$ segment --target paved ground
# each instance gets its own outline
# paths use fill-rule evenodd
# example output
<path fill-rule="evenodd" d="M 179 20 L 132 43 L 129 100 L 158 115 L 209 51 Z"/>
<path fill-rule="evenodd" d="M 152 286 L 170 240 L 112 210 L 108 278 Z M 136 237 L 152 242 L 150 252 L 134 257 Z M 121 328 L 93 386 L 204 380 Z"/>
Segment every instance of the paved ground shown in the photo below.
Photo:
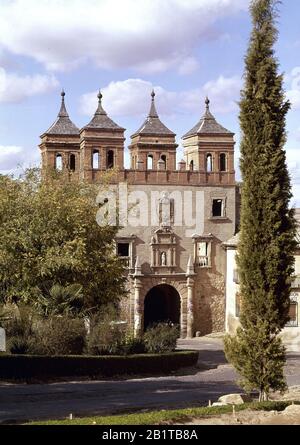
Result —
<path fill-rule="evenodd" d="M 240 391 L 235 383 L 236 376 L 232 368 L 226 363 L 220 339 L 201 338 L 188 341 L 179 341 L 179 346 L 182 348 L 199 350 L 199 368 L 192 368 L 176 375 L 166 377 L 134 379 L 119 381 L 70 382 L 66 383 L 25 385 L 0 384 L 0 423 L 19 422 L 34 419 L 61 418 L 66 417 L 71 413 L 76 416 L 122 412 L 145 409 L 162 408 L 177 408 L 195 405 L 206 405 L 209 400 L 216 401 L 220 395 Z M 300 353 L 290 353 L 286 373 L 289 385 L 300 385 Z"/>

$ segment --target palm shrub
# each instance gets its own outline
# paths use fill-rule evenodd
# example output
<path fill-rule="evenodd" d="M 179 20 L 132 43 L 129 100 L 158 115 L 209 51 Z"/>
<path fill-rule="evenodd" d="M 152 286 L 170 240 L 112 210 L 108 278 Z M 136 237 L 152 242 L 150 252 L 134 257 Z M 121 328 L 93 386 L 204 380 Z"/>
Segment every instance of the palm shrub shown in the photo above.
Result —
<path fill-rule="evenodd" d="M 50 316 L 65 315 L 69 317 L 75 316 L 81 313 L 83 306 L 83 289 L 81 285 L 75 283 L 67 286 L 56 284 L 52 286 L 48 290 L 47 286 L 43 286 L 41 291 L 38 291 L 33 305 L 40 314 L 46 317 Z"/>

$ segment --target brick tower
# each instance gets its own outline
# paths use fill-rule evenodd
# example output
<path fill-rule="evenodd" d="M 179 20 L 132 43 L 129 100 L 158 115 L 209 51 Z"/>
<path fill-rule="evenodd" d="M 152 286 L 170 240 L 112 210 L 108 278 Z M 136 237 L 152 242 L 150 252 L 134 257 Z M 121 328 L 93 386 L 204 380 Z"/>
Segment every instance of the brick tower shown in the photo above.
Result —
<path fill-rule="evenodd" d="M 99 175 L 99 171 L 115 168 L 122 170 L 124 167 L 124 133 L 125 129 L 116 124 L 106 113 L 102 106 L 102 95 L 99 91 L 98 98 L 98 106 L 94 116 L 90 123 L 80 130 L 80 141 L 81 179 L 85 179 L 90 181 L 96 179 Z"/>
<path fill-rule="evenodd" d="M 183 142 L 186 165 L 191 171 L 195 170 L 206 174 L 206 181 L 210 184 L 222 183 L 231 184 L 235 184 L 234 157 L 234 134 L 219 124 L 211 113 L 209 107 L 210 102 L 207 97 L 205 102 L 206 108 L 205 113 L 197 124 L 187 133 L 183 137 Z"/>
<path fill-rule="evenodd" d="M 176 170 L 176 149 L 178 146 L 175 141 L 176 135 L 163 124 L 159 118 L 155 105 L 155 93 L 153 90 L 150 97 L 152 97 L 150 110 L 148 116 L 140 128 L 131 137 L 132 141 L 129 147 L 131 164 L 131 169 L 146 170 Z"/>
<path fill-rule="evenodd" d="M 53 125 L 44 133 L 41 136 L 41 144 L 39 145 L 42 156 L 42 168 L 44 172 L 50 169 L 54 169 L 65 172 L 72 172 L 76 174 L 79 172 L 79 145 L 80 139 L 79 130 L 70 119 L 65 104 L 65 92 L 61 91 L 61 107 L 57 118 Z"/>

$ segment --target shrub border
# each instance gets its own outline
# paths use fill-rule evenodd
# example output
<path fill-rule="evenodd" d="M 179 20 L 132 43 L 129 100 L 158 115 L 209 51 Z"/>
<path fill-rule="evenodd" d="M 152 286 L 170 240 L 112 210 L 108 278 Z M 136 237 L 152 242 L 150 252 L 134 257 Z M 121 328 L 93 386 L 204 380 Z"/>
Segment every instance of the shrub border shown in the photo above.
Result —
<path fill-rule="evenodd" d="M 184 367 L 195 366 L 198 359 L 198 352 L 194 351 L 177 351 L 172 353 L 158 354 L 143 354 L 124 356 L 45 356 L 23 355 L 0 355 L 0 380 L 4 381 L 41 381 L 43 382 L 66 378 L 83 377 L 93 379 L 104 377 L 111 377 L 131 375 L 149 375 L 166 374 Z"/>

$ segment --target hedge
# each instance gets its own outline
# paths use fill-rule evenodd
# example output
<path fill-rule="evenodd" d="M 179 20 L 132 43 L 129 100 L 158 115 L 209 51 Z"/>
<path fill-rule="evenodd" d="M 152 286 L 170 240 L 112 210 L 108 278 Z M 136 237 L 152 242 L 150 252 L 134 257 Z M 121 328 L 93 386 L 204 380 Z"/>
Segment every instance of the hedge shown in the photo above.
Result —
<path fill-rule="evenodd" d="M 143 354 L 127 356 L 42 356 L 20 355 L 4 355 L 0 356 L 0 380 L 13 381 L 52 381 L 56 379 L 80 377 L 87 377 L 91 379 L 96 379 L 102 377 L 109 377 L 126 375 L 165 374 L 169 373 L 183 367 L 195 366 L 198 359 L 198 352 L 192 351 L 181 351 L 177 352 L 162 354 Z"/>

